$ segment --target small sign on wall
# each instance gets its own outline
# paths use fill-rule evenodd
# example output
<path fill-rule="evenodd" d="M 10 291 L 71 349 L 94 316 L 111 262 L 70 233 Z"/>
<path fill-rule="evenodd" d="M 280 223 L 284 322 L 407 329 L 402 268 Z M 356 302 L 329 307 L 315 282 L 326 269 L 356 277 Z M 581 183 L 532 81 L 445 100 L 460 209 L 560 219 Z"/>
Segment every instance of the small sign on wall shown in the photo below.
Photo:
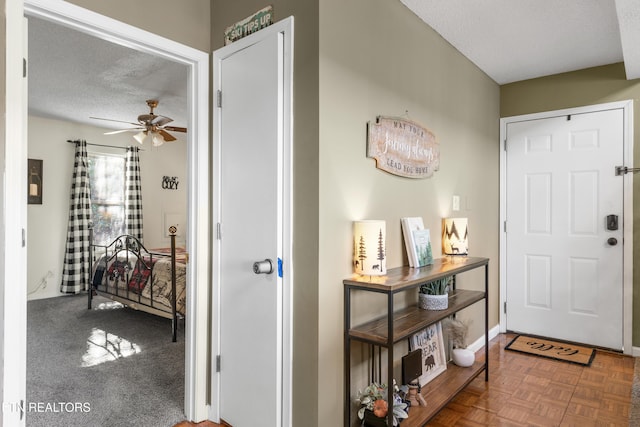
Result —
<path fill-rule="evenodd" d="M 408 178 L 427 178 L 432 176 L 434 171 L 439 170 L 439 146 L 433 133 L 424 127 L 412 121 L 393 117 L 378 116 L 375 123 L 368 123 L 367 157 L 376 159 L 376 167 L 389 173 Z"/>
<path fill-rule="evenodd" d="M 43 160 L 35 159 L 28 159 L 28 204 L 42 204 L 43 175 Z"/>
<path fill-rule="evenodd" d="M 162 181 L 162 188 L 164 189 L 177 190 L 179 182 L 178 177 L 175 177 L 163 176 Z"/>
<path fill-rule="evenodd" d="M 254 14 L 226 28 L 224 32 L 224 42 L 225 46 L 230 44 L 235 41 L 236 41 L 272 24 L 273 22 L 273 7 L 270 5 L 260 10 Z"/>

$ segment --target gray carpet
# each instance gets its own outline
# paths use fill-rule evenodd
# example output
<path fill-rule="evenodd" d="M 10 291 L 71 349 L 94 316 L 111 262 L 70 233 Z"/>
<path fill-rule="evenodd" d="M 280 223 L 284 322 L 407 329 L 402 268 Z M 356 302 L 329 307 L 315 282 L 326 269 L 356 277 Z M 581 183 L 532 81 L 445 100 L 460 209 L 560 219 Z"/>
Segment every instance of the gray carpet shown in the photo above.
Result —
<path fill-rule="evenodd" d="M 94 310 L 87 310 L 86 295 L 80 295 L 28 301 L 27 391 L 26 422 L 27 427 L 45 426 L 49 427 L 98 426 L 118 427 L 123 426 L 152 427 L 172 426 L 186 418 L 183 414 L 184 396 L 184 322 L 179 322 L 177 343 L 171 342 L 171 325 L 169 320 L 127 308 L 108 308 L 115 303 L 103 298 L 94 299 Z M 102 363 L 98 361 L 116 358 Z"/>

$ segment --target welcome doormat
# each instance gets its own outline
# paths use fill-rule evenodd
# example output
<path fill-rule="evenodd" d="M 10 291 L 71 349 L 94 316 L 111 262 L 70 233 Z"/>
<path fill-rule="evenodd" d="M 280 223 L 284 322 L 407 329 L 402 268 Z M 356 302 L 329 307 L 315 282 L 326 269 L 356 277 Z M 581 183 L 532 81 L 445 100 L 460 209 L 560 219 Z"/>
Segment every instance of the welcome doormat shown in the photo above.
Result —
<path fill-rule="evenodd" d="M 560 342 L 542 338 L 524 335 L 518 335 L 504 348 L 506 349 L 523 353 L 574 363 L 586 366 L 590 366 L 595 355 L 595 349 L 575 344 Z"/>

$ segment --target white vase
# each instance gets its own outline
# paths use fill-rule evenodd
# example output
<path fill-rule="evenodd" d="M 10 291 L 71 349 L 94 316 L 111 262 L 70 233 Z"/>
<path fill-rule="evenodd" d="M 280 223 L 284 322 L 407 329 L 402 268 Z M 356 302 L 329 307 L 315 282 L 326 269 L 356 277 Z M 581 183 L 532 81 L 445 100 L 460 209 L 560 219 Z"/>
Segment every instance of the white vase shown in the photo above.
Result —
<path fill-rule="evenodd" d="M 419 293 L 419 308 L 427 310 L 444 310 L 448 308 L 448 294 L 440 295 L 431 295 Z"/>
<path fill-rule="evenodd" d="M 475 361 L 475 355 L 473 351 L 466 349 L 458 348 L 452 349 L 452 359 L 454 363 L 458 366 L 463 367 L 468 367 L 472 366 Z"/>

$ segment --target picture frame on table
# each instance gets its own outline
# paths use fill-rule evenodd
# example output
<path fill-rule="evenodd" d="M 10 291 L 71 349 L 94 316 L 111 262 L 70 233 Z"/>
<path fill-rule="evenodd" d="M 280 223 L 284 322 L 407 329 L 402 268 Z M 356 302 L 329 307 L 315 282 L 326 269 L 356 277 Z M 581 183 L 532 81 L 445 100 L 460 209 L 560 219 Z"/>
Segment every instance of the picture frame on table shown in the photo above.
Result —
<path fill-rule="evenodd" d="M 422 374 L 419 378 L 419 385 L 424 386 L 447 369 L 447 364 L 442 327 L 442 322 L 437 322 L 412 335 L 410 339 L 409 346 L 411 351 L 418 349 L 422 349 Z"/>
<path fill-rule="evenodd" d="M 430 234 L 430 229 L 422 229 L 420 230 L 413 230 L 414 252 L 416 259 L 416 263 L 415 267 L 422 267 L 428 265 L 433 264 L 433 257 L 431 245 Z"/>

